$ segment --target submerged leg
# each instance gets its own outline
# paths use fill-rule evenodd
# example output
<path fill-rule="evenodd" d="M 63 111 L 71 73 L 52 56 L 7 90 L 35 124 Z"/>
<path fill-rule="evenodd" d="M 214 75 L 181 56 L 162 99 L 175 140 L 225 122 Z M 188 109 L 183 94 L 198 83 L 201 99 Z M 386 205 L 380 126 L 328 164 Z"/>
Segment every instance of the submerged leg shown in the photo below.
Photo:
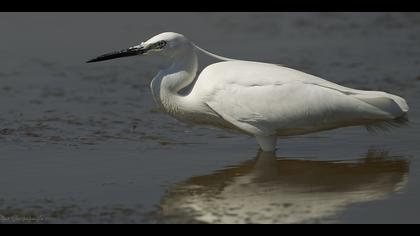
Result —
<path fill-rule="evenodd" d="M 277 137 L 273 135 L 274 136 L 262 136 L 256 135 L 258 136 L 255 136 L 261 148 L 264 152 L 270 152 L 275 150 L 276 146 Z"/>

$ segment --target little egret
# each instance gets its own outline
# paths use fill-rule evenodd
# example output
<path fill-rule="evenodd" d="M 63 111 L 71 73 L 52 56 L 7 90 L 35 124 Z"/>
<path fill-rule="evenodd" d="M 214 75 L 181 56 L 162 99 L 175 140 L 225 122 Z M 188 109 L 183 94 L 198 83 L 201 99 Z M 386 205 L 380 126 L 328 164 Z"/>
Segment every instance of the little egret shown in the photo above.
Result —
<path fill-rule="evenodd" d="M 166 32 L 155 36 L 145 42 L 121 51 L 105 54 L 87 62 L 89 63 L 136 55 L 157 54 L 170 58 L 172 64 L 165 69 L 159 71 L 150 84 L 155 102 L 165 111 L 177 119 L 186 122 L 211 125 L 219 127 L 238 130 L 254 136 L 263 151 L 275 151 L 277 137 L 297 135 L 349 126 L 363 125 L 368 126 L 398 125 L 405 121 L 405 115 L 409 109 L 405 100 L 398 96 L 379 91 L 365 91 L 348 88 L 300 71 L 274 64 L 232 59 L 216 55 L 201 48 L 181 34 L 170 32 Z M 223 61 L 208 66 L 196 77 L 198 68 L 197 51 Z"/>

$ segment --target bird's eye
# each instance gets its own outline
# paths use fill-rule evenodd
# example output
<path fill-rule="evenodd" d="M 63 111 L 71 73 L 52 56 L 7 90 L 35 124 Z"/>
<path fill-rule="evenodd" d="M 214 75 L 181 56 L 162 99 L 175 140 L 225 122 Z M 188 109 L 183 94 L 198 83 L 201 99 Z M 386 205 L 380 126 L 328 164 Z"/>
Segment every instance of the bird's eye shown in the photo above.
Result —
<path fill-rule="evenodd" d="M 163 48 L 166 44 L 166 41 L 160 41 L 159 43 L 158 41 L 158 46 L 159 48 Z"/>

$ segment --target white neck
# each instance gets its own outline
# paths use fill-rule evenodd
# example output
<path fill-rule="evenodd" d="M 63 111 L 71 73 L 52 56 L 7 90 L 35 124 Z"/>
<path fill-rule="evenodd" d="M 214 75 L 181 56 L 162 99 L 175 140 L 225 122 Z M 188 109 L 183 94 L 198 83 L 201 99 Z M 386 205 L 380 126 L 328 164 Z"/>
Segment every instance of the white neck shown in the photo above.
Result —
<path fill-rule="evenodd" d="M 198 62 L 196 53 L 195 53 L 193 45 L 188 46 L 190 47 L 185 47 L 182 51 L 172 58 L 173 60 L 172 64 L 166 69 L 160 71 L 152 81 L 151 84 L 152 93 L 156 103 L 168 113 L 176 117 L 182 117 L 185 113 L 194 111 L 194 107 L 195 105 L 189 95 L 180 94 L 181 90 L 192 83 L 195 79 L 198 67 Z"/>

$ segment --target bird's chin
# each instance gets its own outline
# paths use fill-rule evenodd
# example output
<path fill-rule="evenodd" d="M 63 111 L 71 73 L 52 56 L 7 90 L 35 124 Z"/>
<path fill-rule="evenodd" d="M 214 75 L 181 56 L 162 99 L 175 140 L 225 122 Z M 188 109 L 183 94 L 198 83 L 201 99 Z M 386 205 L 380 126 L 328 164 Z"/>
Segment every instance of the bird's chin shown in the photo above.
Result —
<path fill-rule="evenodd" d="M 153 51 L 151 50 L 147 50 L 145 51 L 144 51 L 140 54 L 138 55 L 149 55 L 154 53 L 150 53 Z"/>

